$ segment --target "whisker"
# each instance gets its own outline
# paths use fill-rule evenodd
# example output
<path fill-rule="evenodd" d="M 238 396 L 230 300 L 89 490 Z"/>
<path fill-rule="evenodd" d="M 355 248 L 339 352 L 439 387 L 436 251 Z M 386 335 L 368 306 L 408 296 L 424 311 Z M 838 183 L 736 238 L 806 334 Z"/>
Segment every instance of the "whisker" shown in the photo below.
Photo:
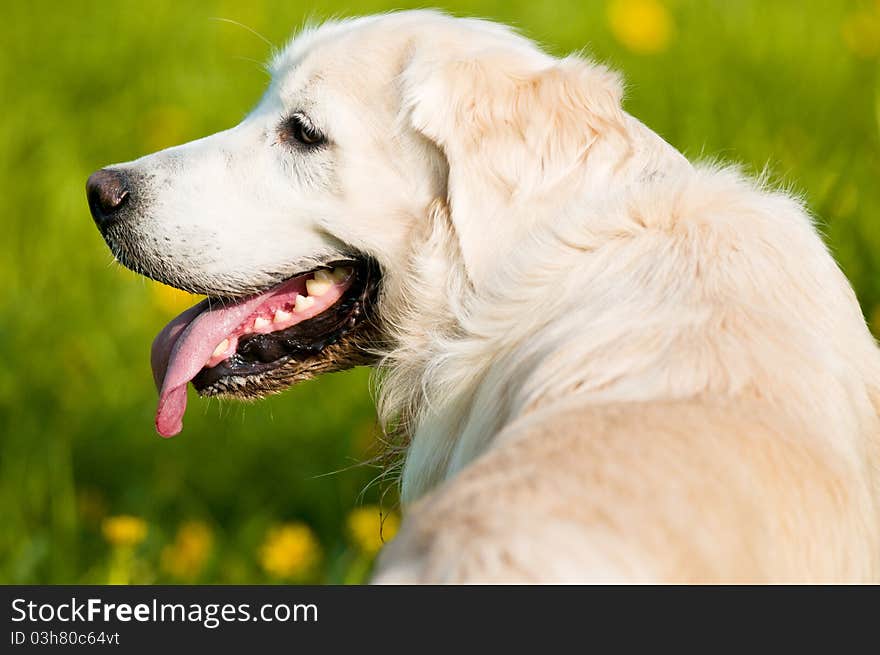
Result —
<path fill-rule="evenodd" d="M 361 467 L 375 467 L 377 466 L 370 461 L 362 461 L 356 460 L 351 464 L 341 468 L 309 477 L 310 480 L 333 476 L 338 474 L 351 471 Z"/>
<path fill-rule="evenodd" d="M 245 61 L 257 65 L 261 71 L 266 75 L 271 78 L 271 74 L 266 68 L 264 62 L 248 57 L 242 56 L 234 56 L 233 59 Z"/>
<path fill-rule="evenodd" d="M 274 51 L 276 46 L 268 39 L 254 29 L 238 21 L 231 19 L 219 17 L 211 17 L 210 20 L 232 24 L 242 28 L 249 32 L 260 39 Z M 262 63 L 260 63 L 261 67 Z"/>

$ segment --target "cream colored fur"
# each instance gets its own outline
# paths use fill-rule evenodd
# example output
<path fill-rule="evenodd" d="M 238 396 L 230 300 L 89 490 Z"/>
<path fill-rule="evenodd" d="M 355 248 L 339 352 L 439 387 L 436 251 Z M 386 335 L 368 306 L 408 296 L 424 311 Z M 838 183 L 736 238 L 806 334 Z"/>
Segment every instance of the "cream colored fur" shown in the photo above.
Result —
<path fill-rule="evenodd" d="M 411 437 L 401 483 L 408 512 L 403 531 L 381 560 L 379 582 L 643 581 L 734 582 L 879 580 L 880 573 L 880 518 L 878 476 L 880 428 L 874 403 L 880 360 L 851 288 L 828 253 L 800 201 L 719 165 L 692 165 L 620 108 L 620 83 L 609 71 L 579 59 L 524 62 L 515 54 L 488 51 L 466 60 L 433 54 L 427 68 L 416 65 L 409 100 L 414 125 L 442 148 L 449 165 L 449 196 L 432 207 L 430 233 L 413 249 L 404 300 L 391 304 L 399 348 L 387 357 L 381 397 L 383 416 L 404 418 Z"/>
<path fill-rule="evenodd" d="M 675 582 L 880 581 L 880 424 L 877 411 L 880 357 L 850 286 L 834 262 L 800 200 L 721 164 L 693 164 L 622 108 L 622 83 L 616 74 L 580 55 L 556 59 L 511 30 L 491 23 L 418 10 L 330 23 L 300 33 L 273 62 L 273 83 L 255 110 L 234 129 L 127 164 L 156 196 L 141 227 L 141 248 L 176 285 L 212 293 L 243 293 L 355 250 L 374 257 L 384 272 L 379 309 L 387 335 L 379 373 L 379 411 L 385 425 L 404 439 L 401 480 L 405 514 L 402 531 L 380 558 L 377 582 Z M 293 112 L 304 112 L 329 141 L 322 149 L 295 148 L 278 143 L 278 124 Z"/>

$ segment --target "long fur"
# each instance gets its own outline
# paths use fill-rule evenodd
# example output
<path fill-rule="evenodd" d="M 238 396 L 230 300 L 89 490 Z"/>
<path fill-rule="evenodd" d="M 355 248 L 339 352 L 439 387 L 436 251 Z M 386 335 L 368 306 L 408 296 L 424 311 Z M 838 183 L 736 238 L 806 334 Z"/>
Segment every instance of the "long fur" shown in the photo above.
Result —
<path fill-rule="evenodd" d="M 621 76 L 579 54 L 556 59 L 513 30 L 487 22 L 416 10 L 332 23 L 303 32 L 274 60 L 272 84 L 257 108 L 235 129 L 124 165 L 144 181 L 139 209 L 148 216 L 130 236 L 142 270 L 172 270 L 176 285 L 236 296 L 289 275 L 296 266 L 353 251 L 368 254 L 381 268 L 378 408 L 386 430 L 399 436 L 405 518 L 401 533 L 381 558 L 378 582 L 643 581 L 880 581 L 880 352 L 869 332 L 852 289 L 822 242 L 801 200 L 727 165 L 690 162 L 622 107 Z M 290 111 L 309 112 L 310 120 L 330 136 L 326 148 L 281 147 L 271 136 Z"/>
<path fill-rule="evenodd" d="M 797 197 L 745 177 L 737 168 L 713 164 L 686 165 L 621 111 L 618 78 L 600 66 L 570 59 L 550 64 L 500 57 L 490 51 L 469 62 L 454 60 L 427 70 L 418 66 L 416 98 L 408 97 L 414 124 L 443 150 L 451 168 L 447 201 L 432 206 L 428 233 L 416 243 L 390 323 L 398 347 L 384 358 L 379 401 L 380 416 L 408 436 L 402 483 L 403 500 L 410 503 L 449 481 L 415 511 L 443 525 L 442 512 L 426 509 L 456 495 L 455 478 L 489 451 L 505 451 L 505 429 L 534 415 L 552 423 L 553 406 L 583 409 L 628 406 L 638 413 L 648 403 L 692 401 L 730 404 L 751 411 L 783 417 L 788 424 L 778 439 L 831 451 L 853 477 L 857 525 L 866 524 L 867 556 L 855 575 L 878 575 L 878 425 L 875 404 L 880 358 L 852 290 L 818 236 L 810 216 Z M 447 579 L 430 568 L 469 544 L 459 542 L 451 552 L 423 543 L 417 572 L 403 573 L 406 547 L 418 541 L 411 530 L 388 556 L 391 580 Z M 569 579 L 603 579 L 602 566 L 591 573 L 586 561 L 568 568 Z M 458 579 L 494 579 L 484 565 Z M 611 173 L 597 171 L 592 162 L 601 156 L 611 160 Z M 510 248 L 493 222 L 516 234 Z M 498 544 L 499 552 L 513 558 L 514 548 Z M 786 579 L 781 566 L 766 579 Z M 486 240 L 492 243 L 492 260 L 484 259 Z M 796 575 L 822 575 L 795 566 Z"/>
<path fill-rule="evenodd" d="M 871 414 L 870 404 L 880 370 L 877 352 L 851 291 L 798 201 L 781 192 L 767 190 L 743 177 L 736 169 L 708 165 L 678 179 L 658 178 L 622 197 L 609 198 L 578 221 L 532 233 L 491 282 L 479 292 L 468 283 L 443 206 L 435 207 L 434 228 L 411 265 L 410 286 L 402 295 L 409 299 L 392 322 L 398 347 L 386 357 L 380 396 L 380 413 L 390 423 L 402 416 L 408 431 L 430 443 L 424 462 L 411 449 L 407 464 L 415 470 L 403 481 L 408 495 L 416 495 L 456 471 L 488 446 L 487 438 L 519 414 L 572 395 L 586 403 L 634 402 L 716 395 L 766 395 L 804 422 L 830 434 L 840 431 L 859 433 L 854 417 Z M 875 442 L 839 443 L 854 458 L 863 458 Z M 454 262 L 451 275 L 435 261 Z"/>

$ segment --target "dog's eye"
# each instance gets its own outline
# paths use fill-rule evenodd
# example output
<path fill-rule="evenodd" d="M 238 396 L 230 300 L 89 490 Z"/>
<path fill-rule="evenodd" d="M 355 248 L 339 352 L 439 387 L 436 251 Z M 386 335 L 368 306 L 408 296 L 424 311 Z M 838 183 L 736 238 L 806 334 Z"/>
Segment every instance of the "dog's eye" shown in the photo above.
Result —
<path fill-rule="evenodd" d="M 325 143 L 326 139 L 322 133 L 310 123 L 308 119 L 301 114 L 294 114 L 284 121 L 281 127 L 281 135 L 284 140 L 288 142 L 293 142 L 312 147 Z"/>

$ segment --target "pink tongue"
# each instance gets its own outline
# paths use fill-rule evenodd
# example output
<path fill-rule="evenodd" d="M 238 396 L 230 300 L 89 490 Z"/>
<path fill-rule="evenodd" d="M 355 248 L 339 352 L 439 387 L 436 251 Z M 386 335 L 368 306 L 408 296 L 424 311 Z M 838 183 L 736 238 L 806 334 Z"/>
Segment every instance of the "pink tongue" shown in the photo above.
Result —
<path fill-rule="evenodd" d="M 157 431 L 164 437 L 174 436 L 181 431 L 187 400 L 187 385 L 203 367 L 211 356 L 215 347 L 275 291 L 265 293 L 228 306 L 219 306 L 209 309 L 207 300 L 187 310 L 171 321 L 154 340 L 151 351 L 151 363 L 156 386 L 161 389 L 155 421 Z"/>

